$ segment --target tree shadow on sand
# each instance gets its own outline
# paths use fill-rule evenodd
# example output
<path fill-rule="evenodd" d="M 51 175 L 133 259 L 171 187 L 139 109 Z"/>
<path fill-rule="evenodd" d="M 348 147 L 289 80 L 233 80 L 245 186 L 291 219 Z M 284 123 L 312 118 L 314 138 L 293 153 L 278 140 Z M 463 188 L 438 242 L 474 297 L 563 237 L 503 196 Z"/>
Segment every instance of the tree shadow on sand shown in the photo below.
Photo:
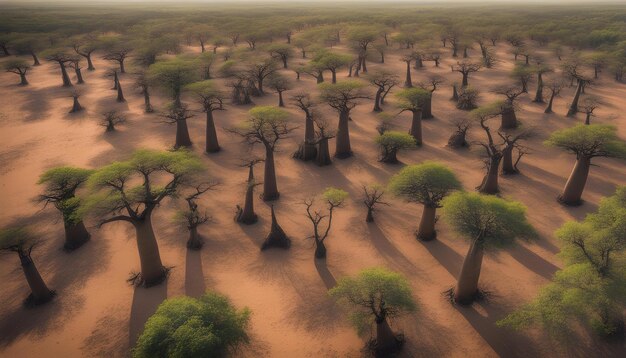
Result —
<path fill-rule="evenodd" d="M 452 276 L 456 278 L 460 272 L 461 268 L 464 258 L 444 242 L 439 240 L 432 240 L 427 242 L 420 241 L 422 244 L 429 252 Z"/>
<path fill-rule="evenodd" d="M 380 254 L 382 256 L 383 256 L 390 266 L 408 273 L 415 275 L 419 274 L 418 270 L 415 266 L 391 241 L 380 228 L 376 222 L 366 223 L 366 234 L 372 244 Z"/>
<path fill-rule="evenodd" d="M 70 253 L 62 251 L 60 242 L 50 238 L 62 236 L 62 226 L 56 219 L 58 213 L 50 211 L 41 213 L 36 217 L 16 221 L 13 225 L 22 225 L 30 227 L 41 227 L 46 229 L 46 233 L 41 236 L 49 238 L 33 251 L 33 257 L 38 268 L 48 286 L 56 291 L 57 295 L 52 301 L 44 305 L 26 309 L 22 304 L 21 300 L 27 292 L 21 288 L 19 294 L 13 295 L 13 299 L 2 307 L 4 313 L 0 318 L 0 347 L 7 346 L 24 335 L 45 336 L 48 331 L 57 331 L 81 311 L 84 305 L 84 297 L 80 291 L 91 277 L 106 270 L 110 255 L 108 242 L 104 241 L 94 232 L 91 240 L 79 249 Z M 16 270 L 14 280 L 20 282 L 19 288 L 25 287 L 25 283 L 20 270 Z M 17 266 L 19 261 L 15 258 Z"/>
<path fill-rule="evenodd" d="M 185 295 L 192 297 L 200 297 L 206 292 L 206 284 L 204 279 L 204 275 L 201 254 L 202 250 L 191 250 L 187 249 L 186 255 L 185 274 Z"/>
<path fill-rule="evenodd" d="M 158 307 L 167 297 L 167 280 L 157 286 L 148 288 L 140 287 L 135 287 L 131 308 L 129 326 L 129 344 L 132 348 L 143 331 L 145 323 L 156 311 Z"/>
<path fill-rule="evenodd" d="M 553 275 L 559 268 L 559 267 L 544 259 L 526 247 L 520 244 L 518 244 L 509 250 L 510 255 L 516 260 L 530 270 L 547 279 L 551 279 Z"/>

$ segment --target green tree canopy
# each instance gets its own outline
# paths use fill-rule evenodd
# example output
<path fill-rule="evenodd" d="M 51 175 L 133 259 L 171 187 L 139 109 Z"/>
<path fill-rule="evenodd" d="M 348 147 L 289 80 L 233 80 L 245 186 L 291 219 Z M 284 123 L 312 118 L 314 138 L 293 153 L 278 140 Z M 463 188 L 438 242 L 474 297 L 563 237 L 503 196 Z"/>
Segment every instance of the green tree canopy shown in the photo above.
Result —
<path fill-rule="evenodd" d="M 248 331 L 250 312 L 247 308 L 238 311 L 225 296 L 214 293 L 207 293 L 200 298 L 180 297 L 165 300 L 158 308 L 155 314 L 149 318 L 132 352 L 133 358 L 162 358 L 225 357 L 240 345 L 249 343 Z"/>
<path fill-rule="evenodd" d="M 453 173 L 449 168 L 442 164 L 435 162 L 427 161 L 421 164 L 407 166 L 391 178 L 389 185 L 389 190 L 395 195 L 400 196 L 411 202 L 421 203 L 435 207 L 439 207 L 444 197 L 454 190 L 458 190 L 462 189 L 461 185 Z"/>
<path fill-rule="evenodd" d="M 546 145 L 558 147 L 565 149 L 577 155 L 584 156 L 588 158 L 597 157 L 613 157 L 626 158 L 626 143 L 617 137 L 617 130 L 614 126 L 597 124 L 587 125 L 580 124 L 576 126 L 553 132 L 545 143 Z"/>

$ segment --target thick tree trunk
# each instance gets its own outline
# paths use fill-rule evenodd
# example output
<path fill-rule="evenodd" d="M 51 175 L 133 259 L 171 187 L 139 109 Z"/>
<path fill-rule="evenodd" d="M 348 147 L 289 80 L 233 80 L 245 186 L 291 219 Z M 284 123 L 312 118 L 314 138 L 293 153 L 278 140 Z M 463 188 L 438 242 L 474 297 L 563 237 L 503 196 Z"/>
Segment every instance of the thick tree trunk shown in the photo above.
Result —
<path fill-rule="evenodd" d="M 482 184 L 478 188 L 479 192 L 486 194 L 495 194 L 499 192 L 498 181 L 498 173 L 499 165 L 501 160 L 501 156 L 493 156 L 490 160 L 488 171 L 483 180 Z"/>
<path fill-rule="evenodd" d="M 388 357 L 398 350 L 398 342 L 395 335 L 391 329 L 385 317 L 380 320 L 376 319 L 376 342 L 375 357 Z"/>
<path fill-rule="evenodd" d="M 64 219 L 65 241 L 64 245 L 64 249 L 68 251 L 72 251 L 80 247 L 90 239 L 90 235 L 85 226 L 82 220 L 77 222 L 72 222 L 71 219 Z"/>
<path fill-rule="evenodd" d="M 418 240 L 427 241 L 432 240 L 436 238 L 436 232 L 435 228 L 436 218 L 436 207 L 424 204 L 424 209 L 416 236 Z"/>
<path fill-rule="evenodd" d="M 146 218 L 142 220 L 137 220 L 133 222 L 136 231 L 137 245 L 140 259 L 142 283 L 147 287 L 159 284 L 164 280 L 167 274 L 167 271 L 162 263 L 157 242 L 152 226 L 150 214 L 147 214 Z"/>
<path fill-rule="evenodd" d="M 191 147 L 192 144 L 189 133 L 186 119 L 180 119 L 176 121 L 176 140 L 174 148 L 177 149 L 181 147 Z"/>
<path fill-rule="evenodd" d="M 317 84 L 325 82 L 324 81 L 323 72 L 320 71 L 317 75 L 316 80 L 317 80 Z"/>
<path fill-rule="evenodd" d="M 336 140 L 336 146 L 335 157 L 342 159 L 352 156 L 350 141 L 349 128 L 349 112 L 345 111 L 341 111 L 339 115 L 339 120 L 337 133 Z"/>
<path fill-rule="evenodd" d="M 514 145 L 507 145 L 502 151 L 502 171 L 501 171 L 503 175 L 508 175 L 517 174 L 520 172 L 515 168 L 515 164 L 513 161 L 513 153 Z"/>
<path fill-rule="evenodd" d="M 277 184 L 276 177 L 274 161 L 274 153 L 272 148 L 266 147 L 266 152 L 264 172 L 264 191 L 262 197 L 264 201 L 268 201 L 277 200 L 279 197 L 279 192 L 277 188 Z"/>
<path fill-rule="evenodd" d="M 424 105 L 422 109 L 422 119 L 431 119 L 435 117 L 432 114 L 432 98 L 433 92 L 430 92 L 430 94 L 428 98 L 424 103 Z"/>
<path fill-rule="evenodd" d="M 27 80 L 26 75 L 27 74 L 23 73 L 18 74 L 20 75 L 20 85 L 24 86 L 29 84 Z"/>
<path fill-rule="evenodd" d="M 316 259 L 325 259 L 327 250 L 325 246 L 324 242 L 316 239 L 316 242 L 314 255 Z"/>
<path fill-rule="evenodd" d="M 207 153 L 214 153 L 220 151 L 220 147 L 218 141 L 216 130 L 213 117 L 213 110 L 206 110 L 206 147 L 205 149 Z"/>
<path fill-rule="evenodd" d="M 31 52 L 31 55 L 33 59 L 33 66 L 40 66 L 41 63 L 40 62 L 35 52 Z"/>
<path fill-rule="evenodd" d="M 282 91 L 280 91 L 278 92 L 279 102 L 279 107 L 285 107 L 283 99 Z"/>
<path fill-rule="evenodd" d="M 74 113 L 82 110 L 83 109 L 78 100 L 78 97 L 74 97 L 73 100 L 73 104 L 72 108 L 69 113 Z"/>
<path fill-rule="evenodd" d="M 79 68 L 75 68 L 75 72 L 77 79 L 77 84 L 83 84 L 84 82 L 82 75 L 81 69 Z"/>
<path fill-rule="evenodd" d="M 252 164 L 249 168 L 249 175 L 247 183 L 247 188 L 245 197 L 245 201 L 243 210 L 237 215 L 236 221 L 244 223 L 249 225 L 257 222 L 258 218 L 254 211 L 254 178 L 253 167 Z"/>
<path fill-rule="evenodd" d="M 513 129 L 518 127 L 518 124 L 515 111 L 513 104 L 505 103 L 503 106 L 501 116 L 501 129 Z"/>
<path fill-rule="evenodd" d="M 62 74 L 63 86 L 66 87 L 72 86 L 70 79 L 64 64 L 62 63 L 58 64 L 60 65 Z"/>
<path fill-rule="evenodd" d="M 407 66 L 406 71 L 406 77 L 404 85 L 404 87 L 409 88 L 413 87 L 412 83 L 411 72 L 410 62 L 408 60 L 406 63 Z"/>
<path fill-rule="evenodd" d="M 381 106 L 380 105 L 381 95 L 383 91 L 383 89 L 379 87 L 377 91 L 376 90 L 375 101 L 373 111 L 376 112 L 381 112 L 382 110 Z"/>
<path fill-rule="evenodd" d="M 553 105 L 553 101 L 555 97 L 555 93 L 553 91 L 552 93 L 549 100 L 548 105 L 544 111 L 544 113 L 553 113 L 552 107 Z"/>
<path fill-rule="evenodd" d="M 146 88 L 143 88 L 144 100 L 144 111 L 147 113 L 152 113 L 153 111 L 150 100 L 150 96 L 149 92 L 148 87 L 144 87 Z"/>
<path fill-rule="evenodd" d="M 90 71 L 94 71 L 95 69 L 91 58 L 91 54 L 87 54 L 89 55 L 85 56 L 87 60 L 88 66 L 87 70 L 88 69 Z"/>
<path fill-rule="evenodd" d="M 261 251 L 272 247 L 276 247 L 285 249 L 289 248 L 291 244 L 291 240 L 289 239 L 284 231 L 277 222 L 275 214 L 273 204 L 271 207 L 271 227 L 270 231 L 266 237 L 264 242 L 261 247 Z"/>
<path fill-rule="evenodd" d="M 583 81 L 579 79 L 578 82 L 576 91 L 573 99 L 570 105 L 567 115 L 569 117 L 575 116 L 578 111 L 578 104 L 581 92 L 582 92 L 584 81 Z"/>
<path fill-rule="evenodd" d="M 316 154 L 315 163 L 319 166 L 323 166 L 330 165 L 332 162 L 329 151 L 329 142 L 328 138 L 323 138 L 319 140 L 317 149 Z"/>
<path fill-rule="evenodd" d="M 591 113 L 586 113 L 585 125 L 590 125 L 591 115 Z"/>
<path fill-rule="evenodd" d="M 422 144 L 422 127 L 421 123 L 422 113 L 421 111 L 412 111 L 412 121 L 409 133 L 415 140 L 416 141 L 416 145 L 421 146 Z"/>
<path fill-rule="evenodd" d="M 454 302 L 461 304 L 471 304 L 475 298 L 478 292 L 478 285 L 484 251 L 481 239 L 475 239 L 471 244 L 464 260 L 455 291 L 454 292 Z"/>
<path fill-rule="evenodd" d="M 382 147 L 382 153 L 380 161 L 386 163 L 388 163 L 393 164 L 398 163 L 397 154 L 397 149 L 395 148 L 388 148 Z"/>
<path fill-rule="evenodd" d="M 575 165 L 568 179 L 563 191 L 558 198 L 561 203 L 572 206 L 581 204 L 581 199 L 586 183 L 590 167 L 590 158 L 580 156 L 577 160 Z"/>
<path fill-rule="evenodd" d="M 371 206 L 368 206 L 367 209 L 366 222 L 374 222 L 373 209 Z"/>
<path fill-rule="evenodd" d="M 543 83 L 542 74 L 538 72 L 537 77 L 537 90 L 533 102 L 540 103 L 544 103 L 543 96 L 543 87 L 544 87 Z"/>
<path fill-rule="evenodd" d="M 456 132 L 451 135 L 448 141 L 448 146 L 455 148 L 467 147 L 468 145 L 466 138 L 466 131 L 464 130 L 457 130 Z"/>
<path fill-rule="evenodd" d="M 35 305 L 42 304 L 51 300 L 54 296 L 54 292 L 49 289 L 43 280 L 29 254 L 23 253 L 19 253 L 22 269 L 29 286 L 31 293 L 26 300 L 26 303 Z"/>
<path fill-rule="evenodd" d="M 189 238 L 186 244 L 187 248 L 191 249 L 192 250 L 199 250 L 203 245 L 202 240 L 201 240 L 197 230 L 197 226 L 192 226 L 194 227 L 189 228 Z"/>
<path fill-rule="evenodd" d="M 332 84 L 336 84 L 337 80 L 336 75 L 336 70 L 332 69 L 331 69 L 332 80 Z"/>
<path fill-rule="evenodd" d="M 123 60 L 119 62 L 120 68 L 120 73 L 125 73 L 125 65 Z"/>

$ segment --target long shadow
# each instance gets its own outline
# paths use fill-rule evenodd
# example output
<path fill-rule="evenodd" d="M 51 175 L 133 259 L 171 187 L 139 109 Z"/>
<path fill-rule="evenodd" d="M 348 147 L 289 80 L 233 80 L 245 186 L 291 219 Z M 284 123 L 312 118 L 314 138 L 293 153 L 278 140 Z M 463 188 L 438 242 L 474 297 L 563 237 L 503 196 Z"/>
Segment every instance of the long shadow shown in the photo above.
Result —
<path fill-rule="evenodd" d="M 193 297 L 201 297 L 206 291 L 201 255 L 201 251 L 191 250 L 188 249 L 186 255 L 185 278 L 185 295 Z"/>
<path fill-rule="evenodd" d="M 512 257 L 520 263 L 532 271 L 541 276 L 547 279 L 551 279 L 554 274 L 559 268 L 559 267 L 547 261 L 524 246 L 520 245 L 517 245 L 509 251 Z"/>
<path fill-rule="evenodd" d="M 106 263 L 110 255 L 106 241 L 98 240 L 97 233 L 92 232 L 93 238 L 82 247 L 71 253 L 62 252 L 58 240 L 44 240 L 32 253 L 33 259 L 49 288 L 53 289 L 58 293 L 52 301 L 44 305 L 33 308 L 26 308 L 22 306 L 21 299 L 26 297 L 28 289 L 15 293 L 10 301 L 3 302 L 6 313 L 0 317 L 0 347 L 7 346 L 17 339 L 24 335 L 44 336 L 49 330 L 59 330 L 84 307 L 84 296 L 78 292 L 86 284 L 90 277 L 106 269 Z M 41 233 L 41 237 L 53 237 L 58 235 L 62 232 L 56 219 L 57 213 L 50 210 L 39 214 L 35 217 L 17 219 L 10 226 L 42 227 L 46 229 L 46 234 Z M 27 285 L 19 267 L 19 260 L 15 256 L 15 281 L 19 280 L 19 285 L 13 286 L 23 289 Z"/>
<path fill-rule="evenodd" d="M 134 290 L 133 298 L 130 315 L 129 326 L 129 344 L 132 348 L 141 334 L 149 317 L 155 313 L 158 307 L 167 297 L 167 280 L 157 286 L 149 288 L 137 287 Z"/>
<path fill-rule="evenodd" d="M 454 277 L 458 277 L 458 275 L 461 269 L 463 261 L 463 257 L 442 241 L 438 240 L 434 240 L 426 242 L 421 241 L 422 244 L 437 261 Z"/>
<path fill-rule="evenodd" d="M 337 282 L 333 274 L 329 270 L 325 259 L 314 259 L 314 263 L 317 271 L 320 277 L 324 283 L 327 289 L 330 289 L 336 286 Z"/>
<path fill-rule="evenodd" d="M 397 248 L 393 244 L 375 222 L 371 223 L 367 223 L 368 235 L 370 238 L 373 245 L 390 264 L 407 271 L 415 274 L 417 270 L 414 264 Z"/>
<path fill-rule="evenodd" d="M 535 345 L 531 342 L 529 338 L 517 333 L 496 326 L 496 321 L 504 317 L 505 313 L 487 304 L 482 306 L 486 313 L 486 317 L 477 311 L 475 305 L 467 307 L 461 306 L 455 306 L 456 310 L 459 311 L 475 330 L 487 343 L 496 353 L 500 357 L 535 357 L 539 355 Z"/>

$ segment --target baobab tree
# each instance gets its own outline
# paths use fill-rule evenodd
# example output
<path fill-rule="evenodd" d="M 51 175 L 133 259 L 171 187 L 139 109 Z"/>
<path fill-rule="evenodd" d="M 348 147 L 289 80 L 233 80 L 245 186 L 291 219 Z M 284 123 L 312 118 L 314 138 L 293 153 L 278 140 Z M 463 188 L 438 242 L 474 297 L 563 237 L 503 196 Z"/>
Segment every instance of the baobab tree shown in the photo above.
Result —
<path fill-rule="evenodd" d="M 93 64 L 92 53 L 99 49 L 98 44 L 96 40 L 93 36 L 86 36 L 85 38 L 76 40 L 72 45 L 72 49 L 73 48 L 77 55 L 84 57 L 87 62 L 88 67 L 87 70 L 90 71 L 94 71 L 95 67 Z"/>
<path fill-rule="evenodd" d="M 562 80 L 554 80 L 549 83 L 548 88 L 550 92 L 550 96 L 547 107 L 543 112 L 548 114 L 553 113 L 552 106 L 553 108 L 553 102 L 555 98 L 559 96 L 564 84 Z"/>
<path fill-rule="evenodd" d="M 214 111 L 225 110 L 223 105 L 225 98 L 225 94 L 217 88 L 212 80 L 206 80 L 187 85 L 185 88 L 197 96 L 197 98 L 206 114 L 206 142 L 205 151 L 208 153 L 214 153 L 220 151 L 220 149 L 213 115 Z"/>
<path fill-rule="evenodd" d="M 453 86 L 454 92 L 457 96 L 457 101 L 456 108 L 463 110 L 472 110 L 477 108 L 477 103 L 480 93 L 478 90 L 470 86 L 466 87 L 461 87 L 457 93 L 456 91 L 456 87 Z"/>
<path fill-rule="evenodd" d="M 314 113 L 316 109 L 317 103 L 312 100 L 309 94 L 305 93 L 298 93 L 291 97 L 291 102 L 297 107 L 305 113 L 305 126 L 304 140 L 299 146 L 298 150 L 293 154 L 293 157 L 305 161 L 311 160 L 316 157 L 317 151 L 315 144 L 315 134 Z"/>
<path fill-rule="evenodd" d="M 81 205 L 81 199 L 76 195 L 78 191 L 89 178 L 93 171 L 74 167 L 61 166 L 50 169 L 43 173 L 37 182 L 44 187 L 43 193 L 38 196 L 38 201 L 45 205 L 52 204 L 61 214 L 63 219 L 65 234 L 65 238 L 64 249 L 68 251 L 74 250 L 80 247 L 89 240 L 91 236 L 84 225 L 80 209 Z"/>
<path fill-rule="evenodd" d="M 38 66 L 41 64 L 39 60 L 38 53 L 47 46 L 44 41 L 39 34 L 21 34 L 11 42 L 11 47 L 17 55 L 24 55 L 31 56 L 33 60 L 32 66 Z"/>
<path fill-rule="evenodd" d="M 62 76 L 63 86 L 66 87 L 72 86 L 72 84 L 66 69 L 66 64 L 71 61 L 73 57 L 65 52 L 66 51 L 53 49 L 44 52 L 42 54 L 46 60 L 57 63 L 60 67 Z"/>
<path fill-rule="evenodd" d="M 367 72 L 366 59 L 367 51 L 370 45 L 375 41 L 378 36 L 375 29 L 368 26 L 359 26 L 353 28 L 349 30 L 348 35 L 348 39 L 357 50 L 359 59 L 360 60 L 356 67 L 360 68 L 365 74 Z"/>
<path fill-rule="evenodd" d="M 105 127 L 106 132 L 115 132 L 115 126 L 122 123 L 126 122 L 126 117 L 114 110 L 111 111 L 108 111 L 102 114 L 102 118 L 99 124 L 100 125 Z"/>
<path fill-rule="evenodd" d="M 291 241 L 277 221 L 273 205 L 271 205 L 271 222 L 270 231 L 266 237 L 261 247 L 261 251 L 274 247 L 285 249 L 289 249 L 291 245 Z"/>
<path fill-rule="evenodd" d="M 544 86 L 543 75 L 547 73 L 552 72 L 552 68 L 544 64 L 539 64 L 534 67 L 534 71 L 537 77 L 537 87 L 535 95 L 533 102 L 538 103 L 544 103 L 544 98 L 543 94 Z"/>
<path fill-rule="evenodd" d="M 256 181 L 254 175 L 254 166 L 258 163 L 263 161 L 263 159 L 257 158 L 253 158 L 244 161 L 240 166 L 247 167 L 249 171 L 246 186 L 246 191 L 243 209 L 241 206 L 237 205 L 237 209 L 235 217 L 235 221 L 249 225 L 257 222 L 258 218 L 254 211 L 254 188 L 257 186 L 263 184 Z"/>
<path fill-rule="evenodd" d="M 21 59 L 11 59 L 3 63 L 4 71 L 12 73 L 19 75 L 20 79 L 20 85 L 23 86 L 28 85 L 28 82 L 26 76 L 27 73 L 31 67 L 27 62 Z"/>
<path fill-rule="evenodd" d="M 579 205 L 582 203 L 581 199 L 585 186 L 591 165 L 592 159 L 596 157 L 607 157 L 626 158 L 626 142 L 618 138 L 616 128 L 612 126 L 595 124 L 587 125 L 581 124 L 573 127 L 553 132 L 545 143 L 550 146 L 558 147 L 576 155 L 576 163 L 570 175 L 562 192 L 558 197 L 559 202 L 571 206 Z"/>
<path fill-rule="evenodd" d="M 167 113 L 160 114 L 164 123 L 171 124 L 176 124 L 176 141 L 175 139 L 174 149 L 178 149 L 182 147 L 192 147 L 192 142 L 190 138 L 187 122 L 187 119 L 194 117 L 194 114 L 187 109 L 187 105 L 182 105 L 180 106 L 171 106 Z"/>
<path fill-rule="evenodd" d="M 419 87 L 430 92 L 431 94 L 425 102 L 424 107 L 422 111 L 422 119 L 430 119 L 435 117 L 432 114 L 432 98 L 434 93 L 438 88 L 439 85 L 445 82 L 444 78 L 438 75 L 432 75 L 425 81 L 417 83 Z"/>
<path fill-rule="evenodd" d="M 377 70 L 367 76 L 368 81 L 377 88 L 375 96 L 375 101 L 373 111 L 376 112 L 382 112 L 382 103 L 383 97 L 389 93 L 393 87 L 397 86 L 399 82 L 397 76 L 390 72 L 383 70 Z"/>
<path fill-rule="evenodd" d="M 55 291 L 49 289 L 38 270 L 31 256 L 33 250 L 40 241 L 30 232 L 26 228 L 20 227 L 10 227 L 0 230 L 0 251 L 5 252 L 13 252 L 18 255 L 24 275 L 31 291 L 31 292 L 24 301 L 25 306 L 31 306 L 43 304 L 51 300 L 56 295 Z"/>
<path fill-rule="evenodd" d="M 517 63 L 511 73 L 511 77 L 516 80 L 517 80 L 521 88 L 522 93 L 528 93 L 528 84 L 532 79 L 535 72 L 533 67 L 525 64 Z"/>
<path fill-rule="evenodd" d="M 253 108 L 248 112 L 249 118 L 239 126 L 227 130 L 230 132 L 239 135 L 250 145 L 261 144 L 265 147 L 265 166 L 262 199 L 266 201 L 278 200 L 279 196 L 276 177 L 274 159 L 274 155 L 278 142 L 292 132 L 295 128 L 290 125 L 289 120 L 290 114 L 284 110 L 277 107 L 269 106 L 258 106 Z"/>
<path fill-rule="evenodd" d="M 339 113 L 339 119 L 337 132 L 335 157 L 342 159 L 352 156 L 352 152 L 350 144 L 349 127 L 349 123 L 350 111 L 358 104 L 360 99 L 370 99 L 364 90 L 365 85 L 361 82 L 353 80 L 349 80 L 333 84 L 320 84 L 319 86 L 321 93 L 320 97 L 322 101 L 326 103 Z"/>
<path fill-rule="evenodd" d="M 572 102 L 570 103 L 567 115 L 569 117 L 575 116 L 578 112 L 578 104 L 580 96 L 584 88 L 591 80 L 585 76 L 585 75 L 581 70 L 582 64 L 575 59 L 569 61 L 562 66 L 563 71 L 569 76 L 577 82 L 576 89 Z"/>
<path fill-rule="evenodd" d="M 498 174 L 500 163 L 502 159 L 502 151 L 501 146 L 496 144 L 487 122 L 489 120 L 496 117 L 501 114 L 501 104 L 497 102 L 489 105 L 483 106 L 476 109 L 471 112 L 471 116 L 486 133 L 487 141 L 485 142 L 478 142 L 485 150 L 487 158 L 487 172 L 482 181 L 481 185 L 477 187 L 480 192 L 486 194 L 495 194 L 499 192 L 498 181 Z"/>
<path fill-rule="evenodd" d="M 388 205 L 390 204 L 382 200 L 382 198 L 385 193 L 383 186 L 379 184 L 374 184 L 370 185 L 362 185 L 363 197 L 363 203 L 367 208 L 366 222 L 374 222 L 374 217 L 373 213 L 375 212 L 378 205 Z"/>
<path fill-rule="evenodd" d="M 313 227 L 313 234 L 307 238 L 314 239 L 315 247 L 315 258 L 320 259 L 325 259 L 327 250 L 325 245 L 325 241 L 328 237 L 331 228 L 334 211 L 335 209 L 343 207 L 348 196 L 346 191 L 336 188 L 328 187 L 322 195 L 325 209 L 318 209 L 314 208 L 315 198 L 304 199 L 303 203 L 306 208 L 306 215 Z"/>
<path fill-rule="evenodd" d="M 117 95 L 116 100 L 117 102 L 121 103 L 126 101 L 124 96 L 122 86 L 118 76 L 116 73 L 115 78 Z"/>
<path fill-rule="evenodd" d="M 227 356 L 233 351 L 239 351 L 250 342 L 250 312 L 249 308 L 237 309 L 226 296 L 208 291 L 198 298 L 185 296 L 169 298 L 159 305 L 155 312 L 146 322 L 142 332 L 132 350 L 132 358 L 145 358 L 159 356 L 171 356 L 178 353 L 182 356 L 223 357 Z M 179 313 L 185 311 L 185 316 Z"/>
<path fill-rule="evenodd" d="M 132 49 L 128 47 L 120 46 L 120 47 L 109 49 L 103 57 L 103 59 L 111 61 L 117 62 L 119 66 L 120 73 L 125 73 L 125 62 L 126 58 L 131 54 Z"/>
<path fill-rule="evenodd" d="M 286 44 L 271 44 L 267 49 L 270 55 L 274 58 L 281 61 L 284 69 L 288 68 L 288 61 L 293 55 L 293 49 L 290 45 Z"/>
<path fill-rule="evenodd" d="M 623 315 L 623 295 L 617 287 L 625 287 L 624 277 L 620 273 L 621 267 L 619 258 L 626 248 L 626 238 L 623 234 L 626 223 L 626 186 L 619 187 L 614 195 L 602 199 L 597 211 L 586 216 L 583 221 L 568 221 L 556 231 L 556 236 L 562 244 L 562 250 L 559 256 L 565 260 L 565 266 L 554 274 L 551 282 L 541 290 L 536 298 L 502 320 L 496 323 L 500 326 L 511 326 L 516 329 L 527 328 L 539 324 L 551 335 L 557 338 L 574 333 L 572 328 L 582 326 L 591 328 L 595 333 L 604 338 L 619 338 L 623 333 L 624 320 Z"/>
<path fill-rule="evenodd" d="M 409 88 L 413 87 L 412 83 L 411 70 L 411 62 L 415 60 L 416 60 L 416 54 L 415 52 L 411 52 L 406 54 L 401 57 L 401 61 L 405 62 L 406 66 L 406 73 L 404 85 L 405 88 Z"/>
<path fill-rule="evenodd" d="M 74 113 L 82 111 L 84 109 L 80 103 L 79 104 L 79 99 L 81 95 L 81 92 L 77 90 L 72 90 L 69 95 L 73 100 L 73 104 L 71 109 L 68 113 Z"/>
<path fill-rule="evenodd" d="M 147 74 L 151 83 L 167 90 L 171 93 L 175 107 L 182 107 L 181 96 L 182 90 L 184 86 L 197 80 L 199 76 L 198 66 L 195 61 L 182 58 L 174 58 L 174 59 L 159 61 L 149 67 Z"/>
<path fill-rule="evenodd" d="M 442 201 L 444 217 L 455 230 L 470 241 L 470 245 L 459 274 L 457 283 L 455 288 L 449 291 L 451 299 L 458 304 L 469 304 L 480 298 L 482 294 L 478 286 L 484 251 L 491 248 L 497 248 L 512 244 L 517 238 L 529 238 L 534 236 L 534 230 L 526 218 L 526 209 L 520 202 L 508 201 L 495 196 L 488 196 L 477 193 L 457 192 L 447 197 Z"/>
<path fill-rule="evenodd" d="M 586 117 L 584 123 L 587 125 L 591 124 L 591 117 L 596 115 L 593 114 L 596 109 L 601 105 L 600 98 L 593 96 L 588 96 L 583 98 L 582 102 L 578 108 L 579 113 L 584 113 Z"/>
<path fill-rule="evenodd" d="M 198 227 L 206 223 L 210 218 L 206 212 L 200 212 L 197 201 L 200 196 L 206 192 L 213 189 L 218 184 L 214 183 L 202 183 L 197 185 L 194 185 L 190 193 L 184 195 L 184 200 L 186 201 L 188 208 L 177 212 L 175 218 L 175 220 L 186 227 L 189 232 L 189 237 L 186 243 L 186 248 L 193 250 L 200 250 L 203 245 L 202 239 L 198 233 Z"/>
<path fill-rule="evenodd" d="M 467 141 L 467 132 L 471 126 L 471 122 L 466 117 L 461 119 L 456 119 L 453 123 L 456 128 L 456 130 L 450 137 L 447 144 L 449 147 L 456 148 L 469 147 L 469 143 Z"/>
<path fill-rule="evenodd" d="M 422 144 L 422 111 L 431 93 L 421 88 L 408 88 L 397 93 L 396 95 L 399 100 L 399 106 L 402 111 L 408 111 L 412 112 L 412 121 L 409 133 L 415 140 L 416 145 L 421 146 Z"/>
<path fill-rule="evenodd" d="M 76 77 L 77 77 L 77 84 L 82 84 L 84 83 L 84 79 L 83 79 L 81 70 L 82 68 L 80 62 L 80 57 L 73 57 L 70 62 L 69 61 L 68 67 L 74 69 Z"/>
<path fill-rule="evenodd" d="M 457 61 L 457 64 L 451 66 L 452 71 L 462 73 L 462 87 L 468 87 L 468 79 L 470 74 L 479 71 L 482 67 L 482 65 L 477 63 L 473 63 L 467 60 Z"/>
<path fill-rule="evenodd" d="M 348 65 L 352 60 L 352 56 L 328 51 L 321 51 L 313 58 L 312 62 L 316 64 L 318 67 L 322 68 L 331 72 L 331 81 L 333 84 L 337 82 L 336 74 L 339 69 L 344 67 Z"/>
<path fill-rule="evenodd" d="M 144 113 L 152 113 L 154 110 L 151 104 L 150 97 L 150 82 L 145 71 L 142 70 L 137 73 L 136 74 L 135 86 L 139 89 L 144 98 Z"/>
<path fill-rule="evenodd" d="M 502 95 L 507 98 L 501 103 L 501 109 L 500 113 L 501 117 L 501 129 L 513 129 L 518 127 L 518 121 L 516 115 L 515 109 L 516 105 L 516 101 L 519 96 L 524 93 L 523 88 L 516 85 L 502 85 L 504 86 L 499 86 L 493 89 L 494 93 Z"/>
<path fill-rule="evenodd" d="M 396 131 L 386 131 L 386 132 L 376 137 L 375 141 L 379 146 L 381 150 L 380 162 L 393 164 L 398 163 L 397 154 L 400 150 L 411 148 L 415 148 L 416 144 L 415 139 L 409 134 Z"/>
<path fill-rule="evenodd" d="M 283 98 L 283 92 L 290 90 L 292 87 L 291 81 L 282 75 L 277 72 L 273 74 L 268 78 L 268 87 L 274 91 L 278 94 L 278 107 L 286 107 Z"/>
<path fill-rule="evenodd" d="M 191 153 L 183 150 L 162 152 L 147 150 L 137 150 L 128 161 L 112 163 L 99 169 L 89 177 L 88 183 L 91 193 L 86 200 L 85 209 L 99 220 L 99 226 L 116 221 L 123 221 L 131 223 L 135 229 L 141 267 L 141 272 L 130 279 L 134 284 L 142 284 L 147 287 L 159 284 L 166 278 L 168 270 L 162 263 L 156 238 L 152 225 L 152 215 L 166 197 L 177 197 L 183 185 L 188 185 L 203 169 L 201 162 Z M 138 183 L 133 186 L 128 186 L 129 183 Z"/>
<path fill-rule="evenodd" d="M 330 165 L 332 162 L 330 155 L 329 144 L 329 140 L 336 137 L 335 132 L 329 129 L 329 123 L 325 119 L 320 116 L 318 112 L 313 112 L 313 122 L 316 128 L 315 133 L 315 139 L 310 143 L 316 146 L 316 150 L 315 163 L 319 166 L 323 166 Z"/>
<path fill-rule="evenodd" d="M 350 319 L 359 334 L 368 332 L 372 324 L 376 324 L 376 337 L 369 342 L 368 346 L 374 352 L 376 357 L 387 357 L 399 351 L 404 341 L 404 335 L 395 335 L 389 324 L 389 320 L 407 313 L 415 311 L 417 307 L 410 289 L 410 285 L 406 278 L 400 274 L 381 268 L 372 268 L 361 271 L 355 278 L 347 277 L 341 278 L 335 287 L 328 291 L 331 296 L 351 310 Z"/>
<path fill-rule="evenodd" d="M 403 198 L 410 202 L 419 203 L 423 205 L 423 211 L 418 230 L 416 232 L 416 238 L 419 240 L 428 241 L 436 238 L 436 232 L 435 225 L 437 220 L 436 209 L 441 207 L 441 201 L 453 191 L 462 189 L 462 187 L 452 171 L 444 165 L 434 162 L 428 161 L 418 165 L 412 165 L 404 167 L 401 171 L 392 177 L 389 184 L 389 191 L 395 195 Z"/>
<path fill-rule="evenodd" d="M 264 95 L 263 83 L 265 79 L 276 72 L 277 68 L 275 60 L 271 58 L 267 59 L 261 60 L 249 65 L 248 72 L 250 78 L 254 79 L 254 82 L 259 95 Z"/>

